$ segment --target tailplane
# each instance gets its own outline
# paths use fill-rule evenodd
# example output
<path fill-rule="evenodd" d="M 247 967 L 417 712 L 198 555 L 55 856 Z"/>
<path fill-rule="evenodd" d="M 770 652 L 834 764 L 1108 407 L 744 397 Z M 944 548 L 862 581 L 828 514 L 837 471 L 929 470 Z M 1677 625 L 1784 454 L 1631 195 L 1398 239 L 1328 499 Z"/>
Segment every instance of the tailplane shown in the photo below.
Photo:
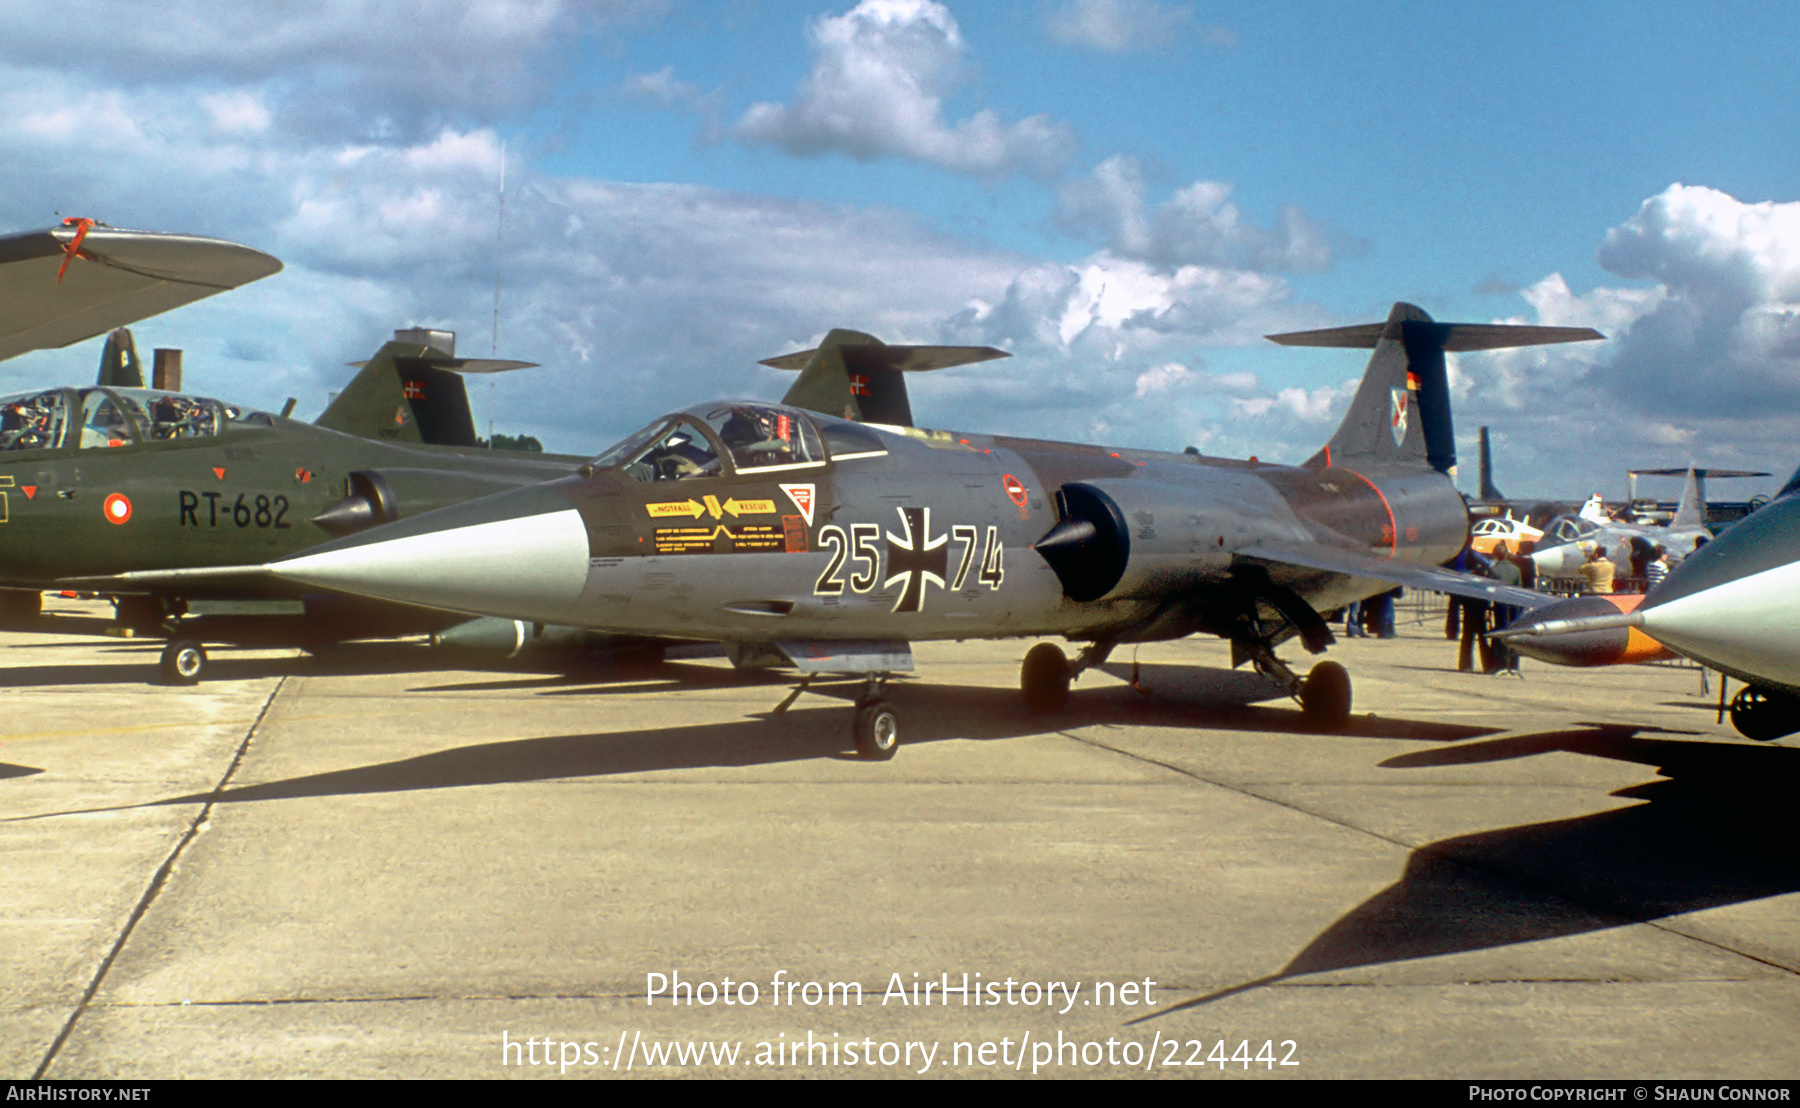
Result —
<path fill-rule="evenodd" d="M 1315 466 L 1346 462 L 1425 466 L 1450 475 L 1456 463 L 1445 354 L 1598 339 L 1605 337 L 1593 329 L 1496 324 L 1438 323 L 1415 305 L 1395 303 L 1387 322 L 1265 336 L 1281 345 L 1344 348 L 1373 348 L 1374 352 L 1346 416 L 1327 446 L 1306 463 Z"/>
<path fill-rule="evenodd" d="M 368 362 L 350 363 L 361 370 L 316 421 L 316 425 L 365 438 L 442 446 L 475 447 L 479 444 L 462 374 L 497 372 L 534 366 L 528 362 L 456 358 L 454 332 L 419 329 L 400 330 Z"/>
<path fill-rule="evenodd" d="M 1005 352 L 989 347 L 888 345 L 870 335 L 847 329 L 831 329 L 819 347 L 763 360 L 760 364 L 779 369 L 800 371 L 800 377 L 782 399 L 782 403 L 846 419 L 906 427 L 914 425 L 903 374 L 969 364 L 1010 356 Z"/>

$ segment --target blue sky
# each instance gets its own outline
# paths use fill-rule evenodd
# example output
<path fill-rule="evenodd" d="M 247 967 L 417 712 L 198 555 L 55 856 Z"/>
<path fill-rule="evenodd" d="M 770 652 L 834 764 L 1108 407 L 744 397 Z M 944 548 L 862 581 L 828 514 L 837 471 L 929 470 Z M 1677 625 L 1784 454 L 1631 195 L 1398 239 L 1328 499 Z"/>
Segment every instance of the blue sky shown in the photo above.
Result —
<path fill-rule="evenodd" d="M 1621 494 L 1626 466 L 1689 462 L 1791 471 L 1800 456 L 1800 181 L 1792 139 L 1797 21 L 1778 5 L 1203 4 L 1156 0 L 864 0 L 858 3 L 506 0 L 458 5 L 350 0 L 165 7 L 81 0 L 54 8 L 0 0 L 0 226 L 25 231 L 75 212 L 114 224 L 227 236 L 283 257 L 284 274 L 135 327 L 141 344 L 186 347 L 189 387 L 274 408 L 292 394 L 308 415 L 393 328 L 417 323 L 457 329 L 465 352 L 490 346 L 500 146 L 508 164 L 499 353 L 544 363 L 495 388 L 495 424 L 570 451 L 596 451 L 661 411 L 716 393 L 779 396 L 783 379 L 753 363 L 848 325 L 897 341 L 993 342 L 1016 357 L 916 381 L 914 408 L 922 423 L 1298 461 L 1329 436 L 1363 365 L 1353 353 L 1280 349 L 1259 339 L 1268 331 L 1370 321 L 1404 298 L 1441 318 L 1596 325 L 1607 343 L 1456 359 L 1456 416 L 1466 464 L 1477 425 L 1495 428 L 1502 486 L 1521 495 Z M 87 376 L 99 342 L 0 365 L 0 389 Z"/>

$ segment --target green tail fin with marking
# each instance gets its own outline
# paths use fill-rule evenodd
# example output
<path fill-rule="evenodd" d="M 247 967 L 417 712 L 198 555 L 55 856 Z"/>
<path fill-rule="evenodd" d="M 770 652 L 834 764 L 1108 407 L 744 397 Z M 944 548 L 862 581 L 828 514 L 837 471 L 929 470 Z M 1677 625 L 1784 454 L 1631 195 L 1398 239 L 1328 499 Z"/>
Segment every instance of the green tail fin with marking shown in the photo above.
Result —
<path fill-rule="evenodd" d="M 760 364 L 780 369 L 800 371 L 800 377 L 782 399 L 784 404 L 856 421 L 909 427 L 914 424 L 904 374 L 974 363 L 1010 356 L 1005 352 L 989 347 L 889 345 L 863 332 L 833 328 L 817 348 L 763 360 Z"/>

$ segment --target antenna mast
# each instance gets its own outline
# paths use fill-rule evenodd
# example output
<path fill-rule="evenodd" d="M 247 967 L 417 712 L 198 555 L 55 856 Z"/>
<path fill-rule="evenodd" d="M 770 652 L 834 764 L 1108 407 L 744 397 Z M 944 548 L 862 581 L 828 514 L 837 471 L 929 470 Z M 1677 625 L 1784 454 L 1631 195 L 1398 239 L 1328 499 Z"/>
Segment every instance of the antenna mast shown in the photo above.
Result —
<path fill-rule="evenodd" d="M 501 266 L 503 238 L 506 155 L 506 142 L 503 138 L 498 194 L 495 263 L 495 285 L 492 330 L 491 356 L 497 358 L 498 344 L 497 339 L 501 289 L 502 270 Z M 490 375 L 489 449 L 493 449 L 494 433 L 494 416 L 497 382 Z"/>

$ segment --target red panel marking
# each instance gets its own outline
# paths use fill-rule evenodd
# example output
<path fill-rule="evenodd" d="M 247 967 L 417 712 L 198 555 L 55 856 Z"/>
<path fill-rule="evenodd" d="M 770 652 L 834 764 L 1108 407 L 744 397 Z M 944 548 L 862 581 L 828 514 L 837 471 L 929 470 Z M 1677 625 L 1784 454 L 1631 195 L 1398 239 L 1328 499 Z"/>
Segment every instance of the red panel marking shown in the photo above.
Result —
<path fill-rule="evenodd" d="M 70 217 L 63 220 L 63 226 L 75 226 L 77 230 L 74 238 L 64 249 L 64 257 L 57 274 L 56 283 L 60 284 L 71 260 L 77 256 L 92 260 L 92 256 L 80 250 L 86 235 L 95 225 L 95 220 L 83 217 Z"/>
<path fill-rule="evenodd" d="M 1390 543 L 1390 552 L 1388 557 L 1393 558 L 1397 553 L 1397 527 L 1392 509 L 1387 499 L 1376 484 L 1365 476 L 1354 471 L 1343 470 L 1361 479 L 1376 493 L 1388 515 L 1388 522 L 1383 531 L 1383 535 Z"/>
<path fill-rule="evenodd" d="M 1010 499 L 1019 507 L 1026 507 L 1028 502 L 1028 494 L 1024 485 L 1014 476 L 1006 473 L 1003 477 L 1003 486 Z"/>
<path fill-rule="evenodd" d="M 34 499 L 35 493 L 37 486 L 22 486 L 22 490 L 26 495 L 29 501 L 30 500 Z"/>
<path fill-rule="evenodd" d="M 212 471 L 214 472 L 217 478 L 222 481 L 225 476 L 225 469 L 221 467 L 213 467 Z"/>

